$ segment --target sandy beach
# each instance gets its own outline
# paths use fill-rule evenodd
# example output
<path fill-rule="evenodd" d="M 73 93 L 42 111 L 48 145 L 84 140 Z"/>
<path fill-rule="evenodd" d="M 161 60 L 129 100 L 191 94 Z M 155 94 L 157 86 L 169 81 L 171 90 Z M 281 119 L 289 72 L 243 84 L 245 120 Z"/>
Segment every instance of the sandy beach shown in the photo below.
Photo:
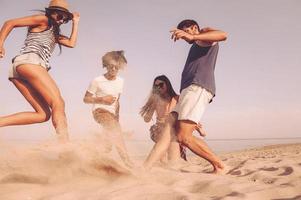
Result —
<path fill-rule="evenodd" d="M 216 175 L 205 173 L 211 168 L 205 161 L 193 156 L 188 157 L 194 168 L 183 168 L 182 171 L 157 166 L 147 173 L 139 174 L 125 168 L 120 161 L 100 152 L 91 142 L 71 143 L 66 146 L 47 143 L 25 146 L 20 146 L 1 144 L 0 165 L 0 199 L 7 200 L 113 200 L 135 199 L 144 200 L 190 200 L 211 199 L 215 200 L 240 199 L 250 199 L 296 200 L 301 199 L 301 144 L 294 144 L 267 146 L 228 153 L 219 155 L 230 169 L 225 175 Z M 141 164 L 143 160 L 136 160 L 137 165 Z M 189 173 L 187 169 L 195 169 Z"/>

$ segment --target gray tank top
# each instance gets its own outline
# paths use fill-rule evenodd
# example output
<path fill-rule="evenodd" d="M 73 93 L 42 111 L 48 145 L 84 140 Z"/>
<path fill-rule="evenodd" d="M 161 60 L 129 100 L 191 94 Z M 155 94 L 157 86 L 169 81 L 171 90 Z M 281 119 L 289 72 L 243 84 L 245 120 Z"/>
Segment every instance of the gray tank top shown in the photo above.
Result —
<path fill-rule="evenodd" d="M 198 45 L 198 44 L 194 43 L 190 49 L 182 74 L 181 85 L 181 91 L 192 84 L 198 85 L 204 88 L 210 92 L 214 97 L 216 92 L 214 71 L 219 47 L 218 43 L 212 46 L 204 47 Z"/>

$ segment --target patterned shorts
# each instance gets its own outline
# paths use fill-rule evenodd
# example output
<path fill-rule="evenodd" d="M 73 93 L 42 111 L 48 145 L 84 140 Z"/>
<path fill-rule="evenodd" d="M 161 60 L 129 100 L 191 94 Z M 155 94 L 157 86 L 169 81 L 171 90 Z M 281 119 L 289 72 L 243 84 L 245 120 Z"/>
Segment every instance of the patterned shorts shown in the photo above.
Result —
<path fill-rule="evenodd" d="M 155 143 L 158 142 L 159 138 L 161 137 L 161 133 L 162 133 L 164 127 L 164 123 L 157 123 L 153 125 L 152 125 L 149 130 L 150 130 L 150 136 L 151 138 Z"/>
<path fill-rule="evenodd" d="M 100 124 L 105 128 L 116 128 L 118 126 L 119 128 L 119 124 L 118 117 L 116 116 L 112 113 L 104 109 L 98 108 L 97 109 L 93 111 L 93 116 L 95 121 Z"/>
<path fill-rule="evenodd" d="M 157 123 L 153 125 L 150 128 L 150 136 L 152 140 L 156 143 L 158 142 L 161 136 L 165 124 L 163 123 Z M 180 144 L 179 143 L 180 151 L 180 155 L 182 159 L 187 160 L 186 155 L 186 150 L 185 146 L 184 146 Z"/>

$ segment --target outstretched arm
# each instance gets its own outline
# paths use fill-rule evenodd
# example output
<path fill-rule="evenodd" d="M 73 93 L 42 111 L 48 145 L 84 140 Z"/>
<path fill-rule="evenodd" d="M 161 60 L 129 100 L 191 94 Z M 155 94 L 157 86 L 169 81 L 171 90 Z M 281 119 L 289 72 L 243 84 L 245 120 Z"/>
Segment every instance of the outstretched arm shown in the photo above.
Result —
<path fill-rule="evenodd" d="M 71 48 L 74 48 L 76 46 L 78 31 L 78 25 L 80 17 L 79 13 L 75 12 L 76 13 L 73 13 L 72 26 L 72 31 L 70 37 L 69 37 L 62 35 L 61 35 L 59 39 L 59 43 L 64 46 Z"/>
<path fill-rule="evenodd" d="M 190 41 L 199 41 L 208 43 L 212 43 L 226 40 L 227 38 L 227 33 L 223 31 L 219 30 L 216 30 L 212 28 L 207 27 L 202 29 L 199 34 L 194 34 L 196 35 L 191 34 L 179 29 L 174 29 L 170 31 L 172 34 L 172 38 L 175 41 L 179 39 L 184 39 Z"/>
<path fill-rule="evenodd" d="M 31 16 L 13 19 L 6 21 L 3 25 L 0 31 L 0 58 L 4 57 L 5 54 L 4 43 L 6 39 L 12 30 L 13 28 L 18 27 L 27 27 L 25 26 L 32 27 L 43 26 L 47 26 L 48 20 L 46 16 L 42 15 L 33 15 L 35 16 Z"/>

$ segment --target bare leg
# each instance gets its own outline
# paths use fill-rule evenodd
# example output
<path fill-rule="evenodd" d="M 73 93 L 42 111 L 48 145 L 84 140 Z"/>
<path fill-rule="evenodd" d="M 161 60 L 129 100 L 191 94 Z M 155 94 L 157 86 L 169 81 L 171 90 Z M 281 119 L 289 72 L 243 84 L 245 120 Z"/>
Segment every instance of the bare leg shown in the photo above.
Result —
<path fill-rule="evenodd" d="M 170 144 L 171 140 L 171 127 L 174 126 L 175 118 L 171 113 L 168 117 L 168 121 L 165 126 L 162 132 L 162 136 L 160 137 L 158 141 L 153 147 L 150 153 L 145 161 L 143 165 L 145 169 L 149 170 L 154 164 L 157 161 L 166 153 Z"/>
<path fill-rule="evenodd" d="M 124 140 L 120 126 L 117 126 L 117 127 L 111 130 L 111 140 L 112 142 L 115 146 L 117 150 L 117 151 L 126 166 L 127 165 L 128 167 L 132 167 L 134 166 L 132 162 L 129 157 Z"/>
<path fill-rule="evenodd" d="M 198 123 L 195 128 L 196 130 L 200 135 L 200 136 L 205 137 L 207 134 L 203 127 L 204 126 L 200 123 Z"/>
<path fill-rule="evenodd" d="M 104 129 L 104 134 L 103 141 L 105 148 L 105 152 L 108 153 L 112 151 L 112 144 L 110 133 L 108 130 Z"/>
<path fill-rule="evenodd" d="M 180 160 L 181 158 L 179 142 L 178 143 L 177 138 L 175 134 L 175 127 L 173 124 L 171 127 L 170 125 L 171 136 L 171 140 L 168 150 L 168 160 L 171 162 L 176 162 Z"/>
<path fill-rule="evenodd" d="M 54 81 L 43 67 L 35 65 L 27 64 L 18 66 L 17 71 L 22 78 L 26 80 L 43 98 L 51 108 L 52 114 L 52 122 L 56 130 L 58 138 L 62 143 L 68 140 L 68 136 L 67 123 L 65 112 L 65 105 L 60 93 L 59 89 Z"/>
<path fill-rule="evenodd" d="M 116 147 L 117 151 L 124 163 L 126 165 L 129 167 L 133 167 L 133 164 L 130 159 L 128 155 L 127 151 L 122 132 L 119 122 L 115 115 L 104 109 L 99 108 L 93 111 L 93 116 L 96 122 L 97 122 L 103 126 L 105 135 L 109 140 L 110 141 L 103 141 L 106 142 L 110 142 L 109 147 L 112 144 Z"/>
<path fill-rule="evenodd" d="M 49 107 L 47 103 L 39 94 L 36 90 L 32 88 L 30 84 L 29 85 L 26 81 L 19 79 L 11 79 L 11 80 L 20 92 L 30 104 L 33 107 L 34 111 L 30 112 L 21 112 L 6 116 L 2 117 L 0 117 L 0 127 L 6 126 L 17 125 L 24 125 L 38 123 L 44 122 L 49 120 L 51 116 L 51 113 Z"/>
<path fill-rule="evenodd" d="M 160 163 L 163 164 L 167 164 L 168 162 L 168 156 L 165 152 L 165 155 L 164 153 L 160 159 Z"/>
<path fill-rule="evenodd" d="M 205 142 L 193 136 L 192 133 L 195 128 L 195 123 L 187 120 L 179 120 L 181 121 L 177 121 L 177 134 L 179 142 L 186 146 L 193 152 L 199 156 L 205 159 L 213 165 L 214 171 L 212 172 L 216 173 L 224 169 L 224 165 L 223 165 L 221 160 L 214 154 L 206 144 Z"/>

